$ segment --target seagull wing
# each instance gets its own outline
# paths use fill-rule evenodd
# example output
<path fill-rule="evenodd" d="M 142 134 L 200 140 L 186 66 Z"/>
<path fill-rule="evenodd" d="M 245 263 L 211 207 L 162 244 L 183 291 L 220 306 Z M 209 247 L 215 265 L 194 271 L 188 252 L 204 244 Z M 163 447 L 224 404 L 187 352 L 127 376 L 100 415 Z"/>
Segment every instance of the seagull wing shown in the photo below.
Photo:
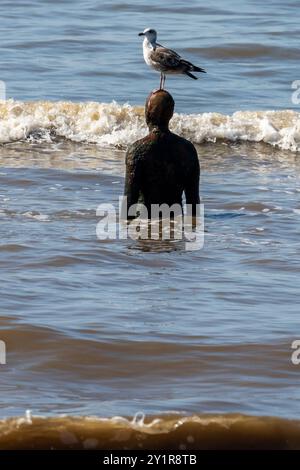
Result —
<path fill-rule="evenodd" d="M 181 66 L 181 57 L 174 51 L 170 49 L 168 49 L 160 45 L 156 45 L 159 46 L 155 48 L 152 52 L 150 56 L 151 60 L 158 65 L 163 69 L 167 70 L 170 69 L 176 69 Z"/>
<path fill-rule="evenodd" d="M 181 56 L 175 51 L 165 47 L 158 43 L 156 43 L 157 48 L 160 48 L 166 51 L 168 51 L 168 53 L 172 53 L 172 54 L 180 59 L 181 59 Z"/>

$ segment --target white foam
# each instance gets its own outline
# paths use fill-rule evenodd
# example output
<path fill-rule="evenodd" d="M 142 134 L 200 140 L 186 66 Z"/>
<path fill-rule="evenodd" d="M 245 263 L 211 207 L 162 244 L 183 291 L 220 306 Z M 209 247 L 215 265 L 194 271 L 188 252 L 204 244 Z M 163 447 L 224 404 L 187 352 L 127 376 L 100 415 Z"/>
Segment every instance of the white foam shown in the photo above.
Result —
<path fill-rule="evenodd" d="M 95 143 L 104 146 L 125 146 L 146 135 L 147 131 L 144 120 L 144 112 L 143 107 L 133 107 L 128 104 L 88 102 L 84 103 L 43 101 L 37 102 L 24 102 L 9 100 L 0 102 L 0 116 L 1 120 L 0 135 L 0 142 L 4 143 L 26 139 L 35 140 L 43 138 L 46 142 L 51 140 L 51 130 L 57 135 L 73 141 Z M 171 122 L 171 129 L 175 132 L 197 144 L 204 142 L 215 142 L 219 140 L 259 142 L 264 142 L 282 149 L 296 152 L 300 151 L 300 114 L 290 110 L 281 111 L 239 111 L 230 116 L 217 113 L 189 114 L 175 114 Z"/>

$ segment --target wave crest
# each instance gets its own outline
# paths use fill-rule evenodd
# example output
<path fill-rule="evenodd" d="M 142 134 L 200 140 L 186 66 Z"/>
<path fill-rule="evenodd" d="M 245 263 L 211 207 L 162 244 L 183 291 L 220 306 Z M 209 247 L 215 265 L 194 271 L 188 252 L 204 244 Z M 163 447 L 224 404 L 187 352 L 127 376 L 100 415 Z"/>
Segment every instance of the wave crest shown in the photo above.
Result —
<path fill-rule="evenodd" d="M 27 140 L 42 140 L 51 141 L 54 135 L 77 142 L 95 143 L 104 146 L 126 146 L 145 135 L 147 130 L 144 120 L 144 107 L 132 106 L 128 104 L 88 102 L 84 103 L 43 101 L 35 102 L 24 102 L 9 100 L 0 102 L 0 116 L 1 120 L 0 135 L 0 143 Z M 175 114 L 171 122 L 171 130 L 197 144 L 204 142 L 229 141 L 234 142 L 239 141 L 264 142 L 285 150 L 296 152 L 300 151 L 300 113 L 290 110 L 280 111 L 239 111 L 230 116 L 217 113 L 189 114 Z"/>
<path fill-rule="evenodd" d="M 195 415 L 191 416 L 169 415 L 159 415 L 146 418 L 141 413 L 132 420 L 122 417 L 104 418 L 63 416 L 50 418 L 33 416 L 27 411 L 24 418 L 12 418 L 0 421 L 0 450 L 33 449 L 140 449 L 177 449 L 181 450 L 198 449 L 270 449 L 283 450 L 300 448 L 300 421 L 283 419 L 272 417 L 259 417 L 234 414 L 230 415 Z"/>

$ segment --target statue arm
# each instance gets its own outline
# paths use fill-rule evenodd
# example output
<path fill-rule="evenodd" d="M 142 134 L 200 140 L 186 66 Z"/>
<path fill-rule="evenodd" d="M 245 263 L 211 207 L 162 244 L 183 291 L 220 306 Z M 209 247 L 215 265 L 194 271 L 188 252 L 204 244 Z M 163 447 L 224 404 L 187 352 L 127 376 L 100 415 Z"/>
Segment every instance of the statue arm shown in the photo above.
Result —
<path fill-rule="evenodd" d="M 194 216 L 199 215 L 199 210 L 200 198 L 199 193 L 200 171 L 200 166 L 197 153 L 195 148 L 193 147 L 194 154 L 191 162 L 189 168 L 186 184 L 185 191 L 186 204 L 190 204 L 192 207 L 192 215 Z"/>
<path fill-rule="evenodd" d="M 127 201 L 125 200 L 123 204 L 127 204 L 123 208 L 122 213 L 124 214 L 123 210 L 125 210 L 126 218 L 134 218 L 134 216 L 128 216 L 129 208 L 138 202 L 140 191 L 140 181 L 141 177 L 140 172 L 140 164 L 139 160 L 134 153 L 128 149 L 126 156 L 126 171 L 125 180 L 124 195 L 127 199 Z"/>

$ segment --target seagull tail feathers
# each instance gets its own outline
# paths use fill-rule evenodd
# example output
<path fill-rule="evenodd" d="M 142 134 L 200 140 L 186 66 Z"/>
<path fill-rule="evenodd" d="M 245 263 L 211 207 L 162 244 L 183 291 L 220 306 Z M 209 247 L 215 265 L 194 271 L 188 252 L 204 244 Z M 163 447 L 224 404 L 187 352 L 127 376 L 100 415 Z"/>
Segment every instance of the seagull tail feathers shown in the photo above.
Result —
<path fill-rule="evenodd" d="M 181 62 L 184 65 L 185 69 L 185 73 L 192 72 L 199 72 L 206 73 L 206 71 L 202 68 L 196 66 L 192 64 L 192 63 L 182 59 Z"/>
<path fill-rule="evenodd" d="M 206 73 L 206 71 L 202 68 L 195 66 L 193 66 L 192 70 L 191 68 L 192 71 Z"/>
<path fill-rule="evenodd" d="M 197 77 L 188 71 L 186 71 L 185 74 L 192 78 L 196 80 L 199 78 Z"/>

